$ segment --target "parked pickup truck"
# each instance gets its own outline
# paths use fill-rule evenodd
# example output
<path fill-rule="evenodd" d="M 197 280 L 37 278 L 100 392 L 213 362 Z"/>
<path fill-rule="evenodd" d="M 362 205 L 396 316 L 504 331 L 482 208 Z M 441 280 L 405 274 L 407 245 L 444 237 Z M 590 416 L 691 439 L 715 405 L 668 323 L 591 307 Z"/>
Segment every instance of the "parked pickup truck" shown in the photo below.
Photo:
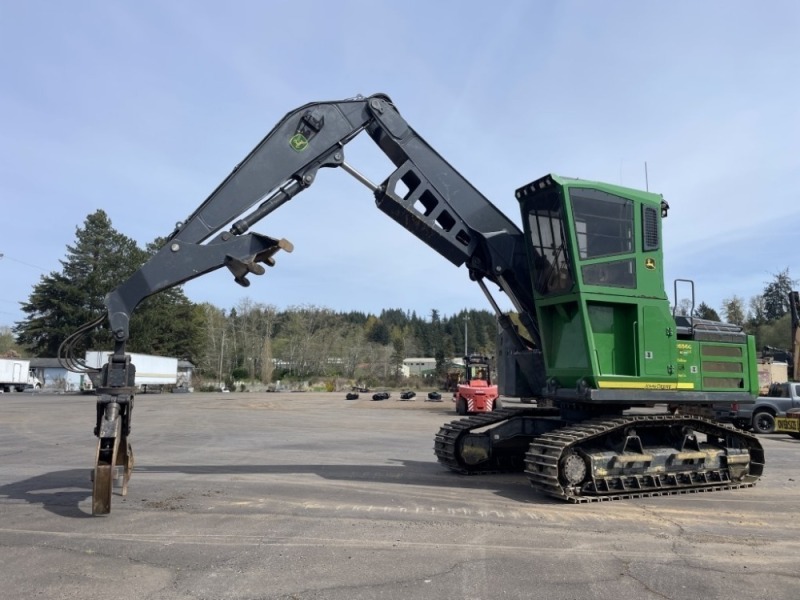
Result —
<path fill-rule="evenodd" d="M 723 407 L 715 407 L 715 415 L 718 420 L 731 422 L 743 429 L 752 429 L 758 433 L 773 433 L 776 429 L 776 418 L 782 419 L 786 417 L 787 410 L 800 409 L 800 383 L 794 382 L 787 383 L 775 383 L 770 385 L 767 395 L 757 397 L 753 404 L 734 404 Z"/>

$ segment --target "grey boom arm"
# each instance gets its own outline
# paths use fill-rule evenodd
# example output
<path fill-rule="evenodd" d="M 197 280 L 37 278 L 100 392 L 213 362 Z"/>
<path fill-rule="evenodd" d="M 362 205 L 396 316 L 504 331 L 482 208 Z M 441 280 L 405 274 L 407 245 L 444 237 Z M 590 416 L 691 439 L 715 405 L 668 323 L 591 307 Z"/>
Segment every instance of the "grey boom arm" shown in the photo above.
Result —
<path fill-rule="evenodd" d="M 484 278 L 498 285 L 511 299 L 532 339 L 538 344 L 539 339 L 523 232 L 439 155 L 405 121 L 385 94 L 333 102 L 309 103 L 287 114 L 184 222 L 179 224 L 163 246 L 146 264 L 106 297 L 109 321 L 117 343 L 128 340 L 130 314 L 144 298 L 227 265 L 240 285 L 249 285 L 247 274 L 264 274 L 263 264 L 274 265 L 273 255 L 281 249 L 291 251 L 291 243 L 254 233 L 246 233 L 252 225 L 312 184 L 320 167 L 341 167 L 373 190 L 378 208 L 458 267 L 466 263 L 471 278 L 481 283 Z M 344 161 L 344 146 L 364 130 L 397 167 L 381 185 L 373 185 Z M 232 222 L 231 230 L 219 233 L 222 228 Z M 397 190 L 400 182 L 404 188 L 401 196 Z M 260 204 L 246 216 L 242 214 Z"/>

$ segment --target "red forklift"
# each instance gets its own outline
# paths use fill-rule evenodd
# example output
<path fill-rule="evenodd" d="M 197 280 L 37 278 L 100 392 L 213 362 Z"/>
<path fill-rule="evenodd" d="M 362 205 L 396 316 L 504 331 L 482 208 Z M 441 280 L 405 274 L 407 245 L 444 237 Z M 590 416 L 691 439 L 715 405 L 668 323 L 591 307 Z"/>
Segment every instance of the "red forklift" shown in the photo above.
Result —
<path fill-rule="evenodd" d="M 491 358 L 481 355 L 474 354 L 464 357 L 464 368 L 463 379 L 456 387 L 453 397 L 457 414 L 461 415 L 488 412 L 501 408 L 499 397 L 498 386 L 491 381 Z"/>

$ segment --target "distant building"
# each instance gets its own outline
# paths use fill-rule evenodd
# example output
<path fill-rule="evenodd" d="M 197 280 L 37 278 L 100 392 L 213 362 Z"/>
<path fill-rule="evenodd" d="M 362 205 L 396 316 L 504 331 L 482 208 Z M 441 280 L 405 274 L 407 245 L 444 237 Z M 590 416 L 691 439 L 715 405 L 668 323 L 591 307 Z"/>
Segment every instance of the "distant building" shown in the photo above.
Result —
<path fill-rule="evenodd" d="M 422 357 L 424 358 L 407 358 L 403 360 L 403 364 L 401 368 L 404 377 L 419 376 L 423 376 L 428 375 L 435 371 L 436 367 L 436 359 L 434 358 Z"/>
<path fill-rule="evenodd" d="M 43 390 L 55 392 L 79 392 L 85 387 L 91 388 L 88 375 L 69 371 L 62 367 L 57 358 L 31 358 L 30 363 L 30 368 L 43 383 Z M 177 360 L 177 383 L 175 387 L 185 390 L 192 390 L 192 376 L 195 366 L 188 360 Z"/>
<path fill-rule="evenodd" d="M 88 375 L 71 372 L 62 367 L 57 358 L 32 358 L 30 361 L 30 367 L 34 372 L 38 379 L 43 382 L 43 390 L 59 392 L 76 392 L 81 391 L 85 383 L 88 383 Z"/>
<path fill-rule="evenodd" d="M 193 389 L 192 382 L 192 376 L 195 366 L 188 360 L 179 359 L 177 369 L 177 382 L 176 387 L 180 389 L 191 390 Z"/>

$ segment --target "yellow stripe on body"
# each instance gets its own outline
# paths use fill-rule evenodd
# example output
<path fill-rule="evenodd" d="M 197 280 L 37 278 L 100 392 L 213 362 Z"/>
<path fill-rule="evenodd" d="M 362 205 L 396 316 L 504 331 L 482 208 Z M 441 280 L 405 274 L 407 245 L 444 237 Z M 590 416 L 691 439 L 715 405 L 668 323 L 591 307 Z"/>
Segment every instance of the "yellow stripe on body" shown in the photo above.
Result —
<path fill-rule="evenodd" d="M 665 382 L 643 381 L 623 381 L 601 380 L 597 382 L 600 389 L 644 389 L 665 390 L 694 389 L 694 384 L 690 382 L 679 382 L 673 383 Z"/>

